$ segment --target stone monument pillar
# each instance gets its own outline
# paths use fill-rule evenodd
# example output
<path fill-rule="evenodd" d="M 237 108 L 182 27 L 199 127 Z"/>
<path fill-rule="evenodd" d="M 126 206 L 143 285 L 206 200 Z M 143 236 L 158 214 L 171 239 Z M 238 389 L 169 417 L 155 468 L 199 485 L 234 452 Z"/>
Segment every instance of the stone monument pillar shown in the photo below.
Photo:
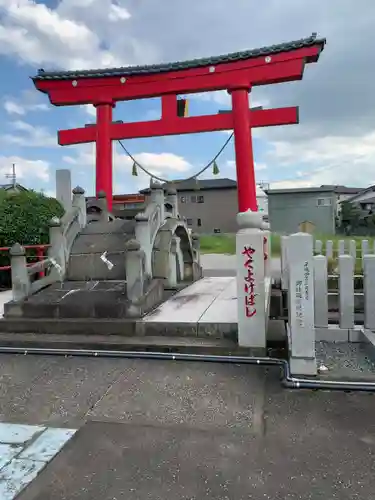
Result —
<path fill-rule="evenodd" d="M 72 198 L 71 177 L 71 173 L 69 169 L 57 169 L 56 172 L 56 196 L 57 200 L 61 203 L 66 211 L 70 209 L 72 205 Z"/>
<path fill-rule="evenodd" d="M 238 319 L 238 340 L 239 346 L 257 349 L 258 354 L 265 354 L 266 344 L 267 309 L 266 305 L 264 251 L 264 235 L 262 217 L 259 213 L 248 210 L 237 215 L 237 221 L 239 228 L 236 237 L 237 277 Z"/>

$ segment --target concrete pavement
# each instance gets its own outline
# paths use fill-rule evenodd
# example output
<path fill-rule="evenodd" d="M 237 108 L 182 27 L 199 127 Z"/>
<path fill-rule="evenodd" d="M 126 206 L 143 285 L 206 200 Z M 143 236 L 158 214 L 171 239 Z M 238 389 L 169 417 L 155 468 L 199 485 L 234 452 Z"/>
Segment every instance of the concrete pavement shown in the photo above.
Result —
<path fill-rule="evenodd" d="M 0 355 L 0 421 L 35 424 L 79 429 L 75 435 L 54 459 L 24 491 L 16 500 L 111 500 L 123 498 L 140 500 L 211 499 L 217 500 L 258 498 L 283 499 L 312 499 L 331 498 L 367 500 L 373 497 L 375 478 L 373 471 L 375 445 L 374 396 L 366 394 L 292 391 L 283 390 L 280 386 L 278 369 L 210 363 L 87 358 L 44 357 Z"/>
<path fill-rule="evenodd" d="M 211 276 L 236 276 L 236 256 L 227 254 L 202 254 L 201 257 L 201 264 L 203 268 L 204 272 L 204 276 L 210 277 Z M 273 278 L 279 278 L 281 274 L 281 265 L 279 257 L 273 257 L 271 260 L 271 272 Z"/>

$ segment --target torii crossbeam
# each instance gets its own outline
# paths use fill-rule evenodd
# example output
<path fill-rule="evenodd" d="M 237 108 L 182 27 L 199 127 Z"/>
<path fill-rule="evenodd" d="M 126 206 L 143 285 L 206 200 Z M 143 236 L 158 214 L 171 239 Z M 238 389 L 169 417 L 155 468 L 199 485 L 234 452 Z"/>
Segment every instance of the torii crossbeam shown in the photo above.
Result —
<path fill-rule="evenodd" d="M 41 69 L 33 80 L 37 89 L 48 94 L 51 103 L 57 106 L 93 104 L 98 112 L 96 126 L 59 131 L 59 145 L 65 145 L 96 142 L 96 192 L 105 190 L 110 209 L 112 205 L 112 140 L 227 130 L 234 129 L 239 211 L 257 210 L 255 178 L 251 133 L 251 128 L 298 123 L 298 107 L 261 110 L 251 110 L 249 106 L 249 93 L 254 86 L 301 80 L 306 63 L 316 62 L 325 44 L 325 39 L 317 39 L 314 34 L 308 38 L 288 43 L 222 56 L 170 64 L 110 69 L 67 72 L 46 72 Z M 177 95 L 227 89 L 232 99 L 232 112 L 204 116 L 182 117 L 177 116 Z M 113 123 L 112 112 L 116 102 L 153 97 L 162 97 L 162 115 L 160 120 L 130 123 Z"/>

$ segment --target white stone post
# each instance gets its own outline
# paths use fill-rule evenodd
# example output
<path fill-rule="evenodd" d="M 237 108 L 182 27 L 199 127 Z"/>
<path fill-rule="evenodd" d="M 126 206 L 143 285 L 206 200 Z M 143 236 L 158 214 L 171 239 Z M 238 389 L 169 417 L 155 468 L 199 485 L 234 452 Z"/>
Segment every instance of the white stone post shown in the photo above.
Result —
<path fill-rule="evenodd" d="M 13 301 L 20 301 L 29 295 L 30 289 L 30 281 L 27 268 L 26 256 L 26 252 L 23 246 L 16 242 L 10 249 L 11 265 L 12 293 L 13 297 Z"/>
<path fill-rule="evenodd" d="M 290 367 L 292 375 L 316 375 L 317 371 L 315 352 L 314 300 L 313 263 L 313 239 L 311 235 L 304 233 L 297 233 L 290 236 L 288 242 L 289 280 L 289 327 L 288 331 L 289 343 Z"/>
<path fill-rule="evenodd" d="M 365 256 L 370 254 L 369 249 L 369 241 L 365 239 L 361 241 L 361 252 L 362 266 L 364 266 L 364 258 Z"/>
<path fill-rule="evenodd" d="M 161 224 L 162 224 L 165 218 L 165 208 L 164 204 L 165 202 L 164 189 L 162 185 L 152 180 L 150 183 L 151 195 L 151 203 L 156 203 L 160 208 L 160 218 Z"/>
<path fill-rule="evenodd" d="M 238 342 L 241 347 L 257 348 L 265 352 L 266 346 L 266 320 L 265 287 L 265 277 L 263 232 L 260 228 L 262 223 L 262 219 L 261 214 L 249 211 L 237 214 L 237 221 L 239 229 L 236 235 L 237 276 L 238 332 Z"/>
<path fill-rule="evenodd" d="M 191 238 L 192 242 L 192 245 L 194 253 L 194 259 L 199 265 L 201 264 L 200 253 L 200 243 L 199 236 L 196 234 L 192 234 Z"/>
<path fill-rule="evenodd" d="M 345 240 L 339 240 L 338 245 L 338 253 L 339 257 L 340 255 L 344 255 L 345 253 Z"/>
<path fill-rule="evenodd" d="M 176 257 L 180 275 L 179 277 L 182 282 L 184 279 L 184 268 L 185 268 L 184 264 L 184 260 L 183 253 L 181 247 L 181 238 L 175 235 L 174 238 L 175 243 L 176 247 Z M 198 252 L 198 261 L 199 259 L 199 250 Z M 199 238 L 198 241 L 199 243 Z"/>
<path fill-rule="evenodd" d="M 86 206 L 85 193 L 84 189 L 79 186 L 78 186 L 73 189 L 73 195 L 72 206 L 75 207 L 79 208 L 80 212 L 79 219 L 79 224 L 81 228 L 85 227 L 87 223 L 87 213 Z"/>
<path fill-rule="evenodd" d="M 314 265 L 314 321 L 316 329 L 328 329 L 328 283 L 327 260 L 326 256 L 322 255 L 318 255 L 313 257 Z M 324 332 L 321 336 L 323 339 Z"/>
<path fill-rule="evenodd" d="M 141 212 L 136 215 L 135 218 L 136 224 L 135 229 L 135 233 L 136 239 L 145 253 L 145 272 L 147 276 L 152 276 L 152 255 L 151 232 L 150 224 L 148 216 L 145 213 Z"/>
<path fill-rule="evenodd" d="M 143 265 L 144 253 L 139 242 L 136 240 L 129 240 L 125 245 L 126 252 L 125 255 L 126 277 L 126 286 L 128 299 L 133 302 L 136 301 L 142 297 L 144 292 L 144 283 L 145 277 L 143 271 Z"/>
<path fill-rule="evenodd" d="M 56 188 L 56 197 L 58 201 L 62 204 L 66 212 L 69 211 L 72 206 L 72 198 L 71 177 L 71 173 L 69 169 L 58 169 L 55 174 Z"/>
<path fill-rule="evenodd" d="M 62 227 L 60 219 L 56 217 L 51 219 L 49 226 L 49 236 L 50 246 L 48 249 L 48 257 L 55 260 L 60 267 L 60 269 L 52 266 L 50 273 L 54 275 L 58 281 L 63 281 L 66 271 L 66 264 L 67 258 L 64 237 L 62 231 Z"/>
<path fill-rule="evenodd" d="M 327 242 L 326 240 L 326 252 L 325 252 L 327 259 L 332 259 L 333 257 L 333 242 L 332 240 L 328 240 Z"/>
<path fill-rule="evenodd" d="M 350 255 L 340 255 L 338 260 L 339 278 L 339 302 L 340 328 L 350 330 L 354 328 L 354 267 L 355 259 Z"/>
<path fill-rule="evenodd" d="M 322 254 L 323 244 L 321 240 L 316 240 L 315 243 L 315 252 L 317 255 L 321 255 Z"/>
<path fill-rule="evenodd" d="M 168 256 L 169 261 L 168 268 L 168 277 L 167 282 L 169 287 L 174 288 L 177 286 L 177 249 L 176 238 L 172 237 L 169 255 Z"/>
<path fill-rule="evenodd" d="M 363 258 L 364 280 L 363 290 L 364 294 L 364 325 L 367 330 L 375 331 L 375 255 L 364 255 Z"/>
<path fill-rule="evenodd" d="M 350 240 L 349 243 L 349 253 L 355 260 L 357 256 L 357 250 L 356 241 L 354 240 Z"/>
<path fill-rule="evenodd" d="M 173 218 L 177 218 L 178 216 L 178 198 L 176 189 L 172 187 L 169 187 L 167 193 L 166 201 L 172 206 L 172 212 L 171 214 Z"/>
<path fill-rule="evenodd" d="M 288 290 L 288 257 L 287 253 L 288 247 L 288 236 L 281 236 L 280 238 L 281 254 L 281 284 L 282 290 Z"/>

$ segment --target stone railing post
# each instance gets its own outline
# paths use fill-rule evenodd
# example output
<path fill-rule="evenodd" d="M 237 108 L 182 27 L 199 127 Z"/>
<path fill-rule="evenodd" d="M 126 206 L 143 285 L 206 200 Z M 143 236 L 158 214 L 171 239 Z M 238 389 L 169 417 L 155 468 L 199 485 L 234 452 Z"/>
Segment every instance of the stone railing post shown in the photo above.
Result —
<path fill-rule="evenodd" d="M 281 286 L 282 290 L 288 290 L 288 280 L 289 276 L 288 263 L 288 257 L 287 253 L 288 245 L 288 236 L 284 235 L 280 237 L 280 249 L 281 253 L 280 257 L 281 263 Z"/>
<path fill-rule="evenodd" d="M 287 259 L 288 257 L 288 289 L 289 307 L 288 330 L 289 352 L 290 370 L 293 375 L 317 375 L 317 370 L 315 352 L 314 298 L 313 267 L 313 239 L 311 235 L 304 233 L 296 233 L 288 237 Z"/>
<path fill-rule="evenodd" d="M 148 276 L 152 277 L 152 250 L 151 233 L 150 222 L 148 216 L 143 213 L 138 213 L 135 217 L 136 224 L 135 229 L 135 233 L 136 239 L 145 253 L 146 262 L 145 263 L 145 272 Z"/>
<path fill-rule="evenodd" d="M 351 255 L 340 254 L 338 259 L 339 281 L 339 323 L 341 329 L 350 331 L 354 329 L 355 319 L 354 315 L 355 307 L 354 283 L 355 261 L 354 257 Z"/>
<path fill-rule="evenodd" d="M 175 237 L 172 237 L 171 241 L 170 250 L 168 258 L 169 259 L 168 268 L 168 276 L 167 283 L 169 287 L 174 288 L 177 286 L 177 243 Z"/>
<path fill-rule="evenodd" d="M 156 203 L 160 208 L 160 215 L 161 225 L 164 221 L 165 217 L 165 208 L 164 204 L 165 202 L 164 189 L 162 185 L 157 182 L 153 180 L 152 179 L 150 183 L 151 195 L 151 203 Z"/>
<path fill-rule="evenodd" d="M 176 246 L 176 255 L 179 272 L 179 274 L 177 277 L 177 281 L 180 280 L 180 281 L 184 280 L 184 276 L 185 268 L 183 252 L 181 248 L 181 238 L 175 235 L 174 239 Z"/>
<path fill-rule="evenodd" d="M 30 281 L 27 268 L 26 256 L 26 252 L 23 246 L 18 243 L 16 243 L 10 248 L 11 266 L 12 292 L 14 301 L 20 301 L 29 295 L 30 289 Z"/>
<path fill-rule="evenodd" d="M 237 276 L 238 320 L 238 342 L 241 347 L 247 347 L 258 349 L 264 354 L 266 347 L 266 320 L 264 246 L 262 224 L 262 218 L 260 213 L 248 211 L 249 212 L 238 213 L 237 218 L 239 229 L 236 236 Z"/>
<path fill-rule="evenodd" d="M 100 214 L 99 221 L 102 222 L 108 222 L 109 220 L 109 216 L 107 200 L 106 193 L 103 191 L 99 191 L 98 195 L 97 196 L 97 204 L 100 210 Z"/>
<path fill-rule="evenodd" d="M 143 266 L 144 258 L 144 253 L 139 242 L 137 240 L 131 239 L 125 245 L 125 250 L 126 282 L 127 296 L 129 300 L 133 302 L 139 299 L 143 296 L 145 279 Z"/>
<path fill-rule="evenodd" d="M 365 254 L 361 257 L 363 258 L 364 280 L 363 290 L 364 294 L 364 325 L 367 330 L 375 331 L 375 311 L 374 307 L 375 301 L 375 255 L 367 255 Z"/>
<path fill-rule="evenodd" d="M 194 260 L 200 265 L 201 261 L 200 256 L 200 242 L 199 235 L 196 234 L 192 234 L 191 237 L 192 242 L 192 246 L 194 253 Z"/>
<path fill-rule="evenodd" d="M 78 208 L 80 212 L 79 219 L 79 224 L 81 228 L 85 227 L 87 223 L 87 213 L 86 206 L 85 193 L 84 189 L 79 186 L 78 186 L 73 189 L 73 193 L 72 206 Z"/>
<path fill-rule="evenodd" d="M 178 216 L 178 201 L 177 192 L 175 188 L 171 186 L 170 186 L 167 191 L 167 195 L 166 200 L 172 207 L 172 217 L 177 218 Z"/>
<path fill-rule="evenodd" d="M 51 219 L 49 226 L 49 234 L 50 246 L 48 249 L 48 257 L 55 260 L 60 267 L 60 269 L 55 266 L 52 266 L 50 273 L 54 275 L 60 281 L 64 279 L 66 270 L 67 253 L 66 242 L 64 236 L 62 232 L 62 224 L 60 219 L 56 217 Z"/>

